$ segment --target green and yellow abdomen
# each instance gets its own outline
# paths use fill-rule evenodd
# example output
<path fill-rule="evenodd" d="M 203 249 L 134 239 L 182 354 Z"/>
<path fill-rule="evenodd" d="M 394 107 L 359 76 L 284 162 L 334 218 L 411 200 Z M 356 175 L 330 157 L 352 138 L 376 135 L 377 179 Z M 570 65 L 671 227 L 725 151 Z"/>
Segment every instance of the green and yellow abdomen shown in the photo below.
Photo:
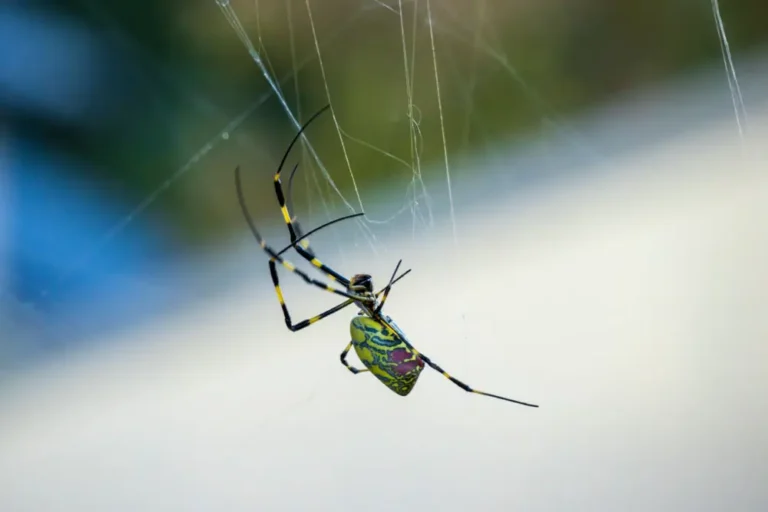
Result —
<path fill-rule="evenodd" d="M 424 363 L 420 356 L 412 350 L 396 331 L 376 320 L 367 316 L 357 316 L 351 320 L 350 329 L 353 346 L 361 362 L 382 382 L 393 391 L 402 396 L 408 395 L 415 385 L 420 373 L 424 367 Z"/>

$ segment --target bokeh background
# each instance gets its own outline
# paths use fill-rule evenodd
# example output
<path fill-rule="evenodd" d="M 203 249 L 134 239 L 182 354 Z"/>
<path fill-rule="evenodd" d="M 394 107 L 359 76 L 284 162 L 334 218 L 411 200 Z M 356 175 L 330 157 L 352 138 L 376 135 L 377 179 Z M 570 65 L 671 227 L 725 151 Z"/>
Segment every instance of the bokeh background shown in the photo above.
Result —
<path fill-rule="evenodd" d="M 766 388 L 765 253 L 765 93 L 768 89 L 768 3 L 746 0 L 719 4 L 728 44 L 726 56 L 711 2 L 699 0 L 632 2 L 586 1 L 230 1 L 185 2 L 6 2 L 0 9 L 0 100 L 4 114 L 0 136 L 0 401 L 3 405 L 1 510 L 211 510 L 264 510 L 347 509 L 342 483 L 354 481 L 352 496 L 374 511 L 394 504 L 366 494 L 366 473 L 403 474 L 407 503 L 459 510 L 480 503 L 483 510 L 637 509 L 686 510 L 764 510 L 768 503 L 758 475 L 765 475 Z M 332 183 L 303 144 L 287 161 L 301 164 L 292 193 L 305 228 L 364 207 L 367 220 L 339 225 L 312 239 L 323 258 L 346 274 L 366 270 L 385 280 L 400 256 L 415 272 L 394 289 L 391 307 L 438 362 L 479 388 L 545 404 L 552 412 L 509 411 L 470 400 L 434 377 L 405 402 L 342 372 L 336 354 L 347 341 L 346 313 L 295 336 L 285 329 L 267 275 L 266 259 L 249 235 L 236 201 L 232 171 L 242 166 L 251 212 L 277 248 L 288 242 L 273 198 L 272 175 L 296 129 L 285 107 L 301 122 L 328 102 L 334 107 L 307 134 Z M 286 293 L 302 319 L 334 301 L 312 295 L 286 276 Z M 408 449 L 421 469 L 402 468 L 396 447 Z M 282 94 L 276 94 L 249 52 L 248 43 Z M 381 442 L 380 451 L 370 448 L 365 431 Z M 739 88 L 726 67 L 732 57 Z M 379 413 L 383 425 L 365 423 Z"/>
<path fill-rule="evenodd" d="M 34 345 L 45 350 L 83 335 L 74 330 L 102 327 L 172 306 L 179 299 L 162 280 L 180 261 L 219 247 L 222 241 L 244 230 L 231 185 L 231 169 L 240 164 L 254 176 L 249 189 L 256 217 L 274 220 L 268 180 L 295 129 L 216 2 L 77 2 L 8 3 L 2 8 L 4 140 L 4 303 L 20 300 L 25 311 L 39 311 L 42 322 L 56 321 Z M 553 133 L 565 134 L 563 143 L 582 146 L 583 153 L 604 154 L 614 149 L 570 130 L 568 119 L 621 96 L 707 68 L 724 66 L 711 4 L 701 1 L 621 3 L 605 1 L 565 2 L 433 2 L 403 2 L 402 24 L 397 2 L 333 1 L 318 5 L 268 0 L 229 3 L 298 119 L 304 119 L 330 100 L 345 138 L 346 161 L 335 124 L 326 118 L 311 130 L 313 144 L 344 197 L 356 199 L 349 167 L 365 201 L 389 192 L 406 196 L 416 165 L 428 180 L 444 176 L 444 155 L 428 23 L 433 27 L 448 155 L 451 161 L 463 154 L 489 154 L 520 136 L 540 141 Z M 768 37 L 765 2 L 744 0 L 721 5 L 731 49 L 737 57 L 757 52 Z M 310 223 L 328 218 L 322 207 L 335 208 L 340 199 L 317 181 L 312 161 L 304 162 L 303 186 L 296 186 L 297 206 Z M 507 172 L 546 180 L 546 169 L 511 168 Z M 384 219 L 401 210 L 401 197 L 396 208 L 390 203 L 370 217 Z M 149 197 L 149 204 L 134 218 L 125 218 Z M 417 149 L 412 150 L 411 119 L 418 132 Z M 727 103 L 726 71 L 722 71 L 722 100 Z M 445 201 L 446 191 L 437 188 L 433 202 Z M 405 67 L 411 80 L 412 104 L 408 100 Z M 480 172 L 456 166 L 454 173 Z M 76 318 L 89 309 L 88 320 Z"/>

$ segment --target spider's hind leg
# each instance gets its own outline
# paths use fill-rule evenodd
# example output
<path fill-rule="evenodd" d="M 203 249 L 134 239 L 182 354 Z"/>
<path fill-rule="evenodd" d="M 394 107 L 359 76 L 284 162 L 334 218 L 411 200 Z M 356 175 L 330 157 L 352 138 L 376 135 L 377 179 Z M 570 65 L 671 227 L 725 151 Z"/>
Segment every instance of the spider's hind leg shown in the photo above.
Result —
<path fill-rule="evenodd" d="M 340 357 L 341 362 L 351 373 L 356 374 L 364 372 L 369 371 L 368 369 L 359 369 L 352 366 L 346 361 L 346 356 L 352 347 L 354 343 L 350 342 L 341 354 Z"/>
<path fill-rule="evenodd" d="M 424 362 L 434 370 L 441 374 L 455 385 L 467 392 L 481 395 L 525 406 L 538 408 L 538 405 L 533 404 L 516 400 L 506 397 L 489 393 L 472 388 L 463 382 L 450 375 L 438 365 L 425 355 L 417 351 L 411 347 L 421 358 Z"/>

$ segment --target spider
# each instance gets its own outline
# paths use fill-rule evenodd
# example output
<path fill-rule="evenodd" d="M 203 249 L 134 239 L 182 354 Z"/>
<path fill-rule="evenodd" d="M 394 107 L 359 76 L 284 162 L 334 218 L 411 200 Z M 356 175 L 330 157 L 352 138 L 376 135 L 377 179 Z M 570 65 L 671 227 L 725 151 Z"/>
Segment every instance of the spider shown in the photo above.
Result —
<path fill-rule="evenodd" d="M 239 165 L 235 170 L 235 183 L 240 207 L 254 237 L 269 257 L 269 270 L 287 328 L 295 333 L 353 304 L 361 311 L 350 322 L 351 340 L 340 355 L 340 362 L 353 374 L 370 372 L 397 395 L 406 396 L 412 391 L 425 365 L 438 372 L 464 391 L 531 407 L 539 406 L 474 389 L 450 375 L 428 357 L 414 347 L 403 332 L 390 317 L 382 313 L 382 309 L 394 284 L 411 271 L 409 270 L 396 277 L 402 260 L 399 261 L 387 285 L 375 293 L 371 274 L 357 274 L 348 278 L 321 262 L 309 247 L 308 236 L 332 224 L 364 215 L 360 213 L 345 216 L 326 223 L 304 234 L 290 211 L 292 181 L 298 165 L 294 167 L 289 179 L 288 202 L 282 188 L 281 173 L 286 160 L 296 142 L 312 122 L 331 106 L 327 105 L 316 113 L 302 126 L 289 145 L 274 176 L 274 186 L 278 202 L 292 242 L 279 252 L 268 245 L 257 230 L 245 203 Z M 309 285 L 346 298 L 343 302 L 315 316 L 294 324 L 280 288 L 277 270 L 278 264 L 301 278 Z M 291 248 L 326 276 L 329 281 L 341 284 L 343 289 L 313 278 L 281 256 Z M 359 369 L 352 366 L 346 360 L 348 352 L 353 348 L 366 369 Z"/>

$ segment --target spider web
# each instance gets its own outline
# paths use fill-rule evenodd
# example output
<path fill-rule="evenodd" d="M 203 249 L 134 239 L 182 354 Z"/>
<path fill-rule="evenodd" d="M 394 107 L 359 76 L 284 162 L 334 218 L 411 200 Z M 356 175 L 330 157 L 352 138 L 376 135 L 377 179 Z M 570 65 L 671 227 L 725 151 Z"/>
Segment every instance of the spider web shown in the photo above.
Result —
<path fill-rule="evenodd" d="M 83 252 L 83 257 L 72 263 L 42 295 L 83 270 L 98 253 L 172 187 L 193 170 L 205 169 L 204 162 L 213 150 L 231 141 L 231 136 L 251 117 L 258 114 L 270 100 L 277 99 L 285 117 L 296 130 L 302 125 L 306 108 L 299 100 L 299 73 L 309 65 L 318 66 L 325 103 L 331 104 L 331 116 L 345 168 L 329 170 L 313 144 L 311 136 L 303 135 L 302 148 L 308 163 L 304 173 L 307 201 L 318 201 L 326 221 L 333 216 L 333 203 L 338 202 L 349 213 L 363 210 L 367 216 L 354 222 L 359 237 L 374 254 L 379 254 L 384 246 L 378 241 L 376 226 L 389 224 L 402 215 L 410 215 L 411 235 L 415 239 L 420 230 L 429 230 L 447 219 L 455 246 L 459 246 L 460 234 L 457 227 L 455 194 L 453 177 L 457 152 L 470 146 L 470 131 L 482 135 L 482 128 L 472 127 L 475 116 L 475 96 L 483 81 L 478 62 L 492 62 L 515 87 L 509 92 L 523 98 L 537 114 L 543 128 L 554 129 L 569 143 L 581 149 L 592 158 L 600 158 L 599 152 L 570 128 L 547 98 L 517 70 L 513 58 L 501 43 L 488 19 L 492 15 L 487 0 L 475 1 L 470 8 L 433 0 L 374 0 L 357 2 L 355 9 L 330 25 L 317 19 L 321 4 L 312 0 L 285 2 L 286 17 L 282 26 L 286 33 L 292 65 L 290 73 L 278 76 L 273 66 L 267 46 L 274 48 L 263 18 L 270 16 L 269 23 L 274 23 L 274 7 L 255 1 L 235 4 L 229 0 L 211 0 L 229 25 L 231 37 L 239 39 L 244 51 L 243 65 L 254 65 L 270 88 L 221 127 L 126 215 L 117 221 L 94 245 Z M 400 96 L 406 99 L 397 107 L 406 113 L 409 151 L 405 154 L 396 154 L 378 141 L 370 141 L 356 133 L 339 114 L 337 105 L 344 100 L 338 77 L 327 66 L 329 61 L 344 58 L 328 49 L 336 37 L 371 19 L 394 20 L 391 36 L 400 46 L 402 75 Z M 405 168 L 411 178 L 403 186 L 404 204 L 389 203 L 371 214 L 369 191 L 360 184 L 360 170 L 350 156 L 349 145 L 360 146 L 391 160 L 393 168 Z M 732 100 L 737 128 L 742 137 L 747 125 L 747 114 L 718 1 L 711 0 L 711 7 Z M 439 145 L 441 158 L 425 164 L 424 151 L 426 134 Z M 306 21 L 310 30 L 311 48 L 299 48 L 295 26 Z M 450 55 L 460 47 L 469 55 L 469 67 L 459 69 L 459 59 Z M 448 114 L 448 101 L 461 103 L 463 118 Z M 351 191 L 346 194 L 336 182 L 342 178 L 351 184 Z M 435 205 L 444 205 L 448 212 L 445 219 L 435 211 Z M 454 251 L 453 265 L 461 264 L 461 251 Z M 462 134 L 458 137 L 449 137 L 449 129 Z M 295 90 L 287 91 L 284 86 L 292 81 Z"/>
<path fill-rule="evenodd" d="M 395 6 L 374 0 L 375 5 L 398 16 L 403 56 L 404 83 L 407 99 L 407 105 L 410 147 L 410 163 L 374 145 L 352 136 L 343 129 L 333 107 L 334 103 L 325 69 L 323 53 L 313 14 L 313 8 L 310 0 L 305 0 L 306 14 L 310 24 L 316 59 L 320 69 L 326 100 L 331 106 L 331 113 L 348 172 L 353 186 L 355 198 L 360 210 L 364 211 L 365 207 L 346 146 L 346 140 L 362 145 L 387 156 L 409 168 L 412 173 L 412 180 L 408 187 L 414 191 L 410 203 L 396 212 L 393 217 L 407 210 L 413 215 L 414 227 L 418 217 L 417 208 L 419 204 L 417 188 L 423 195 L 429 225 L 433 225 L 434 218 L 430 203 L 430 196 L 423 178 L 419 148 L 421 139 L 419 124 L 415 114 L 418 110 L 413 97 L 413 56 L 409 57 L 409 43 L 406 31 L 407 16 L 403 1 L 399 0 Z M 252 40 L 229 0 L 216 0 L 223 14 L 274 93 L 294 127 L 299 130 L 301 123 L 290 107 L 281 86 L 272 78 L 272 73 L 268 67 L 269 58 L 261 36 L 261 32 L 257 33 L 258 49 Z M 456 228 L 448 146 L 446 140 L 444 119 L 431 2 L 426 0 L 425 13 L 430 39 L 430 47 L 434 72 L 435 95 L 438 107 L 450 217 L 454 241 L 458 243 Z M 355 211 L 353 205 L 345 198 L 317 154 L 305 133 L 302 137 L 305 150 L 309 153 L 322 175 L 333 191 L 351 212 Z M 364 222 L 357 222 L 373 247 L 375 238 Z M 366 217 L 368 222 L 374 224 L 387 223 L 392 217 L 383 220 Z M 291 2 L 285 4 L 289 13 L 288 26 L 292 34 Z M 257 0 L 255 8 L 258 27 L 259 4 Z M 418 21 L 418 14 L 414 9 L 413 21 Z M 365 12 L 371 8 L 363 7 L 359 13 Z M 290 48 L 294 51 L 293 36 Z M 415 44 L 410 51 L 415 53 Z M 416 10 L 419 2 L 414 2 Z"/>

